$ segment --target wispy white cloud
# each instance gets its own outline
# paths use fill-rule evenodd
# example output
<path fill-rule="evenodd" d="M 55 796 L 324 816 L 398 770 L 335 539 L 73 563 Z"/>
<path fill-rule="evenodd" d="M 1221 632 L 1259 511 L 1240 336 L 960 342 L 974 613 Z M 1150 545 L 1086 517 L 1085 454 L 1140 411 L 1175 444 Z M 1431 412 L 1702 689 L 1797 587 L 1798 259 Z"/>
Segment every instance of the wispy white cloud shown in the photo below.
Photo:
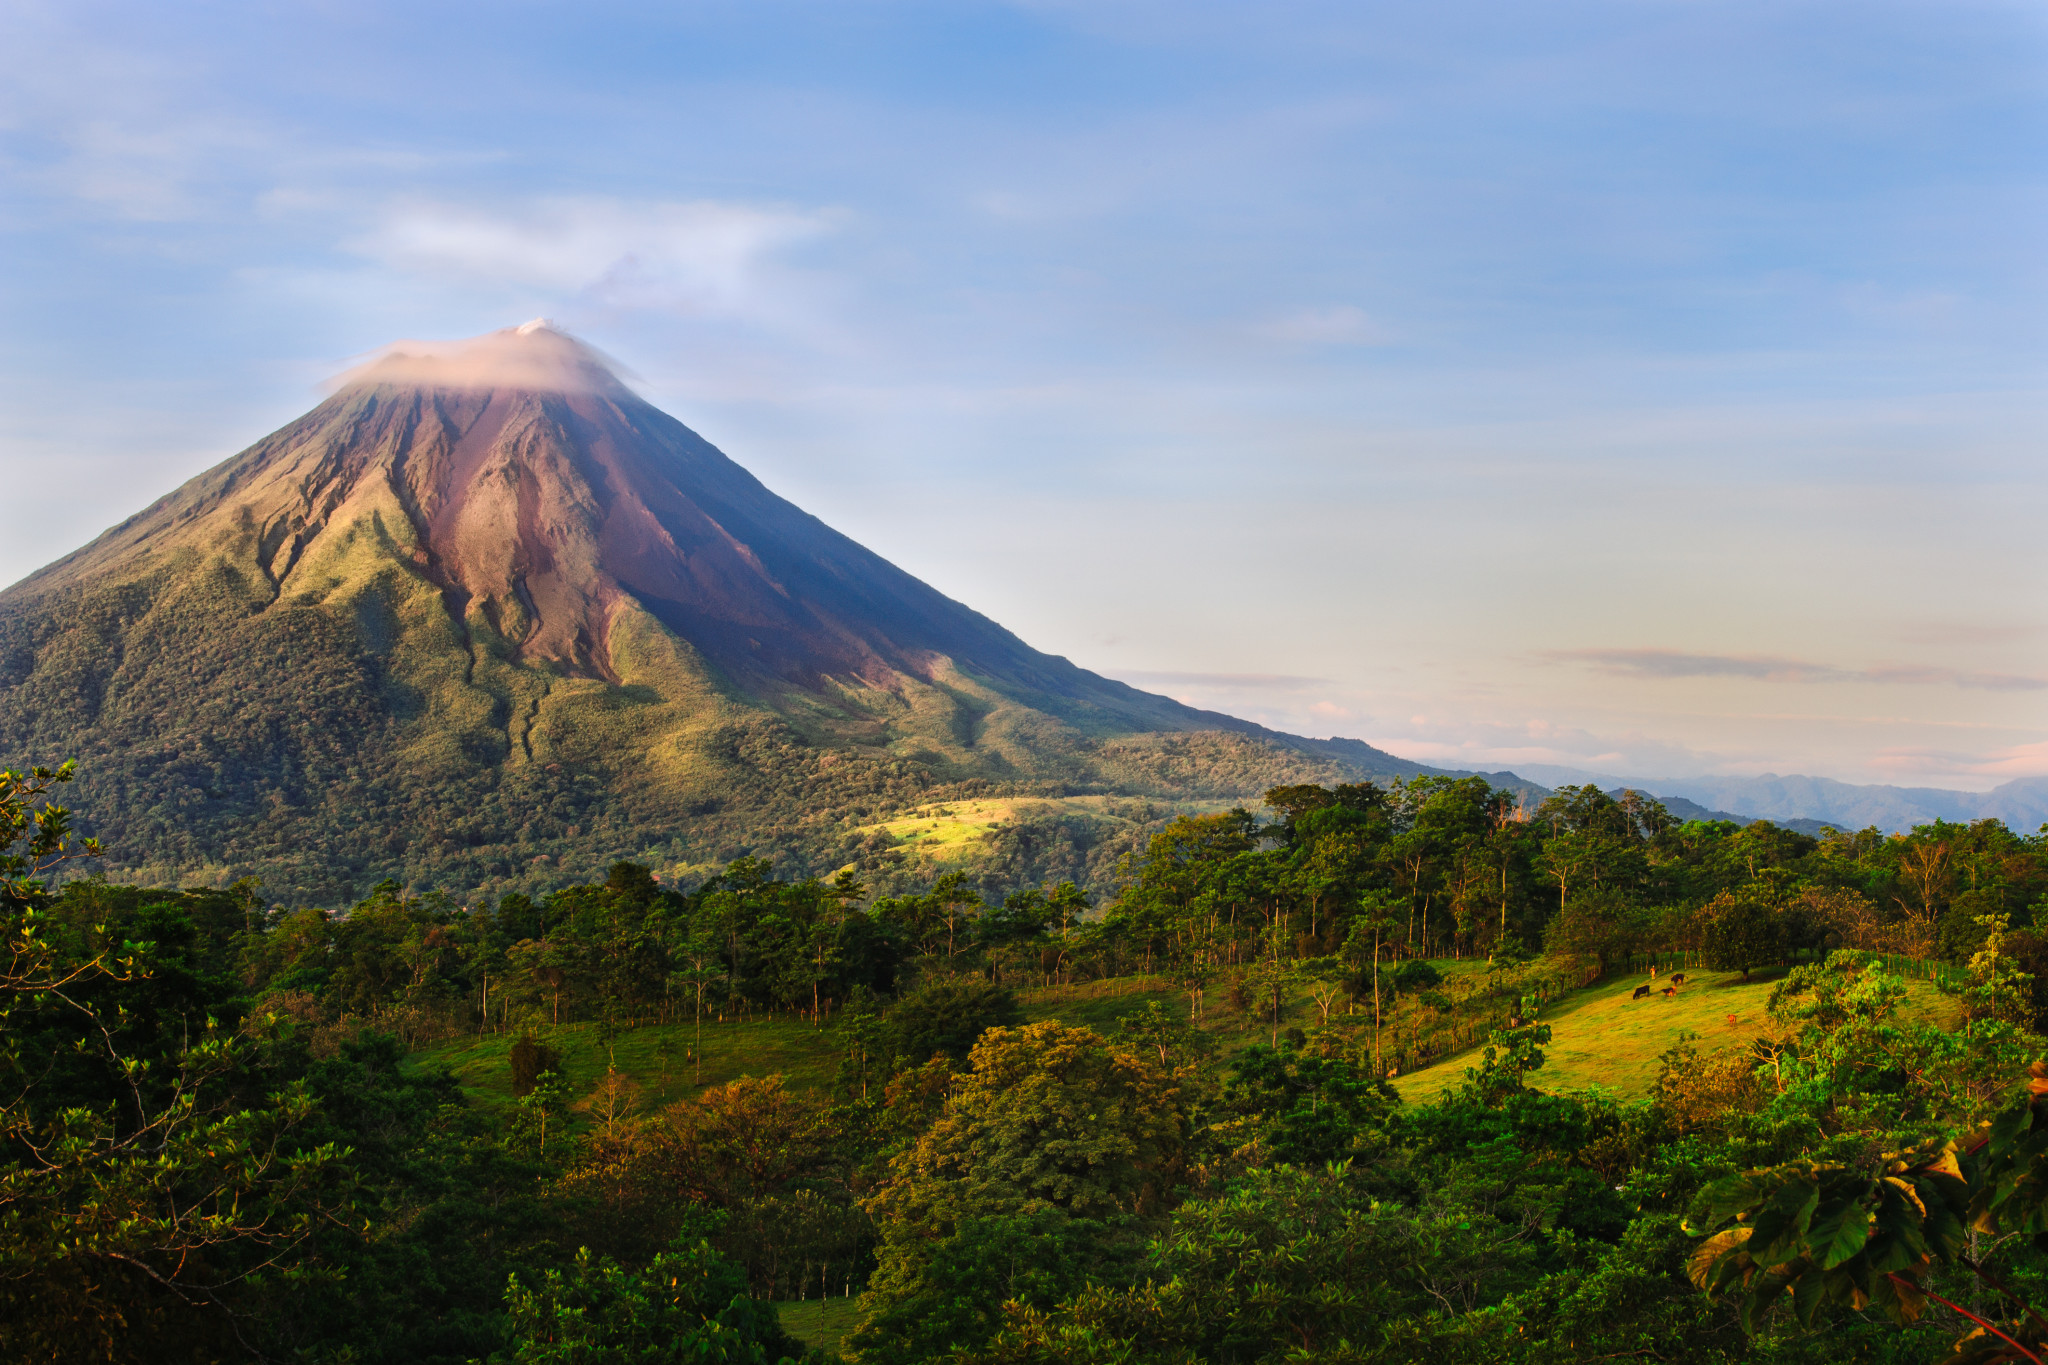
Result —
<path fill-rule="evenodd" d="M 1953 780 L 1977 785 L 1984 779 L 2006 780 L 2023 777 L 2048 775 L 2048 740 L 1996 748 L 1982 753 L 1922 747 L 1895 747 L 1881 750 L 1870 759 L 1870 767 L 1894 779 Z"/>
<path fill-rule="evenodd" d="M 1570 722 L 1538 717 L 1510 720 L 1471 719 L 1454 713 L 1441 716 L 1414 715 L 1402 723 L 1382 726 L 1365 738 L 1378 747 L 1439 766 L 1495 770 L 1533 764 L 1666 775 L 1708 772 L 1728 765 L 1731 755 L 1705 752 L 1640 732 L 1602 733 Z"/>
<path fill-rule="evenodd" d="M 1377 346 L 1390 344 L 1396 339 L 1394 333 L 1360 308 L 1347 303 L 1298 309 L 1256 324 L 1253 333 L 1266 340 L 1301 346 Z"/>
<path fill-rule="evenodd" d="M 646 308 L 728 318 L 788 317 L 792 304 L 777 275 L 777 255 L 793 245 L 832 232 L 839 218 L 831 211 L 723 201 L 651 202 L 589 197 L 547 197 L 500 207 L 427 201 L 398 202 L 377 225 L 348 244 L 359 255 L 392 269 L 495 286 L 522 286 L 589 298 L 614 307 Z"/>
<path fill-rule="evenodd" d="M 1622 676 L 1669 679 L 1680 678 L 1723 677 L 1796 684 L 1852 683 L 1943 686 L 1992 691 L 2048 691 L 2048 677 L 1997 672 L 1982 672 L 1927 665 L 1885 665 L 1849 667 L 1777 656 L 1698 653 L 1664 649 L 1577 649 L 1546 651 L 1540 656 L 1554 662 L 1583 664 L 1601 672 Z"/>
<path fill-rule="evenodd" d="M 1253 691 L 1300 691 L 1329 686 L 1331 679 L 1284 674 L 1196 672 L 1139 670 L 1118 670 L 1116 677 L 1140 687 L 1171 686 L 1190 686 Z"/>

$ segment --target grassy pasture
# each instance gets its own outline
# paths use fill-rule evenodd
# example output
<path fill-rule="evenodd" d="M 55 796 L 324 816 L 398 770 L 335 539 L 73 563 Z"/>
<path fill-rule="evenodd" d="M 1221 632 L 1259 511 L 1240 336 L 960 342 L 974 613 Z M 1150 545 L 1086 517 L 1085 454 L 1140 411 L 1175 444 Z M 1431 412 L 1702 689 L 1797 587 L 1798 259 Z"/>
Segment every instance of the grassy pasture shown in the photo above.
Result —
<path fill-rule="evenodd" d="M 1019 797 L 929 802 L 887 820 L 859 826 L 853 832 L 861 835 L 886 834 L 895 848 L 923 864 L 966 866 L 979 856 L 990 833 L 1023 823 L 1065 817 L 1077 817 L 1108 825 L 1124 825 L 1141 813 L 1149 819 L 1162 809 L 1177 813 L 1204 813 L 1228 808 L 1234 801 L 1174 801 L 1142 804 L 1126 797 L 1087 795 L 1068 797 Z"/>
<path fill-rule="evenodd" d="M 788 1333 L 809 1347 L 834 1353 L 840 1353 L 845 1336 L 852 1332 L 859 1319 L 857 1296 L 799 1301 L 779 1300 L 775 1305 L 780 1323 Z"/>
<path fill-rule="evenodd" d="M 665 1026 L 648 1026 L 620 1034 L 607 1049 L 595 1024 L 575 1024 L 537 1031 L 562 1054 L 561 1072 L 575 1097 L 587 1093 L 612 1063 L 642 1086 L 641 1105 L 652 1107 L 693 1094 L 691 1056 L 693 1027 L 687 1022 Z M 839 1047 L 832 1027 L 820 1030 L 801 1020 L 776 1019 L 705 1024 L 702 1075 L 704 1086 L 723 1084 L 744 1075 L 782 1074 L 794 1090 L 829 1088 L 839 1065 Z M 419 1064 L 452 1070 L 468 1096 L 490 1106 L 512 1103 L 509 1053 L 517 1035 L 505 1034 L 443 1044 L 419 1053 Z"/>
<path fill-rule="evenodd" d="M 1636 987 L 1649 983 L 1646 975 L 1634 974 L 1602 981 L 1551 1002 L 1540 1018 L 1553 1028 L 1552 1042 L 1543 1049 L 1547 1063 L 1529 1079 L 1537 1088 L 1552 1092 L 1581 1091 L 1597 1085 L 1631 1099 L 1647 1094 L 1659 1071 L 1659 1057 L 1690 1031 L 1704 1054 L 1747 1045 L 1757 1038 L 1782 1035 L 1764 1011 L 1781 971 L 1754 973 L 1746 980 L 1736 972 L 1689 971 L 1687 983 L 1672 998 L 1654 994 L 1640 1001 L 1631 998 Z M 1393 1081 L 1408 1103 L 1426 1102 L 1462 1082 L 1466 1068 L 1476 1065 L 1483 1048 L 1472 1048 Z M 1908 981 L 1907 1018 L 1937 1020 L 1954 1016 L 1954 1004 L 1925 981 Z"/>

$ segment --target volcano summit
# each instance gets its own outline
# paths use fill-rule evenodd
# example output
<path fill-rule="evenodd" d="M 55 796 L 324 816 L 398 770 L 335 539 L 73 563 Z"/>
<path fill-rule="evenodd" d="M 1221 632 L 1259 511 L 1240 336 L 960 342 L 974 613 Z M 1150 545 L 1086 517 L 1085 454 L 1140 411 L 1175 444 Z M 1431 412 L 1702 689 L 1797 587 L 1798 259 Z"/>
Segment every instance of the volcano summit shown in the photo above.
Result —
<path fill-rule="evenodd" d="M 343 899 L 383 876 L 462 889 L 530 884 L 633 855 L 677 871 L 771 849 L 817 869 L 901 862 L 879 824 L 922 801 L 979 794 L 1040 800 L 983 850 L 1017 876 L 1082 875 L 1103 821 L 1079 819 L 1073 798 L 1213 799 L 1252 796 L 1271 783 L 1417 770 L 1361 743 L 1301 740 L 1131 688 L 1041 652 L 781 499 L 699 436 L 635 395 L 596 352 L 540 321 L 460 343 L 399 343 L 345 376 L 320 406 L 0 595 L 0 765 L 80 759 L 75 804 L 123 859 L 122 874 L 164 880 L 263 876 L 272 895 Z"/>

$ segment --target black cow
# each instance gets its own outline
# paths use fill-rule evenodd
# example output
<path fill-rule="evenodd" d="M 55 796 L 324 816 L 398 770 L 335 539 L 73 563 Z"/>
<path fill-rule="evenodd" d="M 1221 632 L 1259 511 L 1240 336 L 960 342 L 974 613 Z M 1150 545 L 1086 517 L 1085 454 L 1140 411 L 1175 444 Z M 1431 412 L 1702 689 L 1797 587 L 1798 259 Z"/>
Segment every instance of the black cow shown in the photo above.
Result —
<path fill-rule="evenodd" d="M 1687 978 L 1685 973 L 1676 973 L 1670 979 L 1671 984 L 1675 987 L 1684 984 Z"/>
<path fill-rule="evenodd" d="M 1643 998 L 1651 993 L 1652 988 L 1647 985 L 1643 985 L 1636 988 L 1631 998 L 1633 1000 L 1638 1000 Z"/>

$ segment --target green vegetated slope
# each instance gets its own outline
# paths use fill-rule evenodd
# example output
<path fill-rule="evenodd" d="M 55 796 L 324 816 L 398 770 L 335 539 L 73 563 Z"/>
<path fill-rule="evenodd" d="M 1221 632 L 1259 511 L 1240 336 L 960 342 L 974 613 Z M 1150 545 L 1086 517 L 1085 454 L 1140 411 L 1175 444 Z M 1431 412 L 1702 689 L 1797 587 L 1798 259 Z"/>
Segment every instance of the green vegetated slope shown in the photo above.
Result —
<path fill-rule="evenodd" d="M 1535 1088 L 1553 1092 L 1587 1090 L 1597 1086 L 1629 1099 L 1648 1094 L 1659 1073 L 1661 1057 L 1688 1036 L 1696 1037 L 1702 1054 L 1747 1047 L 1757 1040 L 1781 1035 L 1765 1013 L 1767 1003 L 1781 972 L 1758 972 L 1745 979 L 1739 972 L 1687 972 L 1688 980 L 1675 995 L 1633 999 L 1635 989 L 1651 982 L 1646 973 L 1620 976 L 1568 993 L 1540 1010 L 1539 1021 L 1552 1027 L 1552 1041 L 1542 1049 L 1546 1064 L 1529 1079 Z M 1474 1047 L 1397 1078 L 1392 1082 L 1407 1103 L 1426 1103 L 1463 1081 L 1465 1070 L 1475 1064 L 1482 1049 Z M 1955 1002 L 1926 981 L 1912 981 L 1901 1018 L 1949 1019 L 1960 1017 Z"/>
<path fill-rule="evenodd" d="M 701 1084 L 693 1084 L 692 1046 L 694 1031 L 690 1024 L 652 1025 L 628 1031 L 607 1040 L 598 1024 L 573 1024 L 540 1031 L 561 1056 L 560 1070 L 575 1095 L 585 1094 L 609 1066 L 627 1074 L 641 1087 L 644 1108 L 687 1096 L 703 1086 L 720 1085 L 743 1076 L 783 1075 L 792 1088 L 815 1091 L 829 1086 L 835 1074 L 840 1046 L 831 1025 L 820 1029 L 802 1020 L 711 1022 L 704 1027 Z M 508 1104 L 513 1100 L 509 1054 L 515 1037 L 501 1034 L 442 1045 L 418 1054 L 419 1065 L 452 1071 L 468 1095 L 490 1104 Z"/>
<path fill-rule="evenodd" d="M 859 1322 L 859 1297 L 839 1297 L 777 1302 L 775 1306 L 782 1328 L 799 1341 L 812 1348 L 837 1353 L 841 1351 L 844 1340 Z M 833 1293 L 840 1293 L 839 1286 L 833 1286 Z"/>

